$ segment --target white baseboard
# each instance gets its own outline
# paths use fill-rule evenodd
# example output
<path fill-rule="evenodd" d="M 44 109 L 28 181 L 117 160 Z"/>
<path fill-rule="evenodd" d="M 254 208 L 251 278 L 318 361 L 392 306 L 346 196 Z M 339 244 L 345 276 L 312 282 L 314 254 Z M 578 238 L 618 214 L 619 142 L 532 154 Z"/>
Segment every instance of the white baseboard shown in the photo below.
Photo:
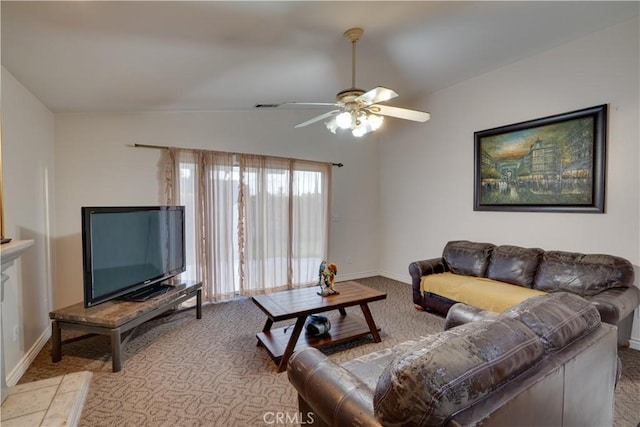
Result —
<path fill-rule="evenodd" d="M 387 278 L 401 282 L 408 284 L 411 284 L 411 277 L 409 274 L 403 275 L 392 273 L 386 271 L 382 271 L 378 274 L 380 275 L 386 278 Z"/>
<path fill-rule="evenodd" d="M 340 275 L 340 281 L 344 281 L 355 280 L 370 277 L 376 276 L 380 276 L 401 282 L 408 284 L 411 284 L 411 279 L 410 275 L 401 275 L 384 271 L 376 270 L 367 271 L 342 275 Z"/>
<path fill-rule="evenodd" d="M 40 352 L 44 347 L 51 336 L 51 328 L 50 324 L 39 338 L 29 350 L 21 359 L 11 372 L 8 373 L 6 379 L 7 386 L 12 387 L 17 383 Z"/>
<path fill-rule="evenodd" d="M 377 270 L 371 270 L 373 271 L 358 272 L 360 273 L 343 274 L 345 275 L 340 274 L 336 276 L 336 282 L 340 282 L 344 281 L 355 280 L 364 278 L 368 277 L 377 276 L 381 273 Z"/>
<path fill-rule="evenodd" d="M 640 352 L 640 339 L 637 339 L 632 337 L 629 342 L 630 344 L 630 348 L 634 349 L 635 350 L 639 350 Z"/>

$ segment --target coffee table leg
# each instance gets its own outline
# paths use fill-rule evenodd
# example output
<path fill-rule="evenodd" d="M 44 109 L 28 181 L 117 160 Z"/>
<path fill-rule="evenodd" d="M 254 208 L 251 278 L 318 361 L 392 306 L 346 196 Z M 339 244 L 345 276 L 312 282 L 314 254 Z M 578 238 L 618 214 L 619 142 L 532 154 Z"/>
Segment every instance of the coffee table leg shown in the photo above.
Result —
<path fill-rule="evenodd" d="M 338 309 L 339 313 L 343 316 L 346 316 L 347 314 L 345 308 L 340 308 Z"/>
<path fill-rule="evenodd" d="M 278 372 L 282 372 L 286 370 L 287 364 L 289 359 L 293 353 L 299 337 L 304 325 L 306 320 L 306 316 L 298 317 L 294 328 L 284 353 L 282 357 L 278 368 Z"/>
<path fill-rule="evenodd" d="M 363 314 L 371 332 L 375 342 L 382 342 L 379 334 L 378 329 L 374 321 L 368 306 L 367 304 L 361 304 L 360 306 L 362 310 Z"/>
<path fill-rule="evenodd" d="M 273 320 L 272 320 L 269 318 L 268 317 L 263 328 L 262 332 L 269 332 L 273 324 Z M 256 345 L 258 347 L 262 346 L 262 342 L 258 338 Z"/>
<path fill-rule="evenodd" d="M 272 320 L 268 318 L 266 321 L 262 331 L 265 332 L 266 332 L 270 331 L 271 327 L 273 324 L 273 320 Z"/>
<path fill-rule="evenodd" d="M 202 316 L 202 293 L 201 289 L 198 289 L 196 295 L 196 318 L 201 320 Z"/>

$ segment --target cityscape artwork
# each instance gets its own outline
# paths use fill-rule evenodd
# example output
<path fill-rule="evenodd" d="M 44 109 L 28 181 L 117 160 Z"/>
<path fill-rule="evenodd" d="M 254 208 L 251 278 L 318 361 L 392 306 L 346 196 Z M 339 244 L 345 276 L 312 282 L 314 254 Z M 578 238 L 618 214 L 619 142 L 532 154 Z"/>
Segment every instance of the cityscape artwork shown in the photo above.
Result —
<path fill-rule="evenodd" d="M 474 210 L 540 211 L 604 213 L 604 187 L 607 105 L 601 105 L 585 109 L 487 130 L 475 132 L 475 171 Z"/>

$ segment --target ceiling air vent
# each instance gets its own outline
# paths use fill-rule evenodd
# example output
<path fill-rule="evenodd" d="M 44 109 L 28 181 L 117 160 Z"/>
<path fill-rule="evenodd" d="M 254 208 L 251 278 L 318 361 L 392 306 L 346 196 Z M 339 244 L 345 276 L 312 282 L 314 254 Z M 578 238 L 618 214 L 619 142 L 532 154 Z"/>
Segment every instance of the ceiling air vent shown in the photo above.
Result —
<path fill-rule="evenodd" d="M 254 108 L 276 108 L 281 104 L 256 104 Z"/>

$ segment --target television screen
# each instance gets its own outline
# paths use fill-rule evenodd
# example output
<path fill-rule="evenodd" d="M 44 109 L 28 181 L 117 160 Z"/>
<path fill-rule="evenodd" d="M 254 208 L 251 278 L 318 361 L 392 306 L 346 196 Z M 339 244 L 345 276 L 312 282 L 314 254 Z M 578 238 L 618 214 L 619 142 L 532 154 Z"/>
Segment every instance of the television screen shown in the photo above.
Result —
<path fill-rule="evenodd" d="M 150 287 L 185 271 L 184 206 L 156 206 L 154 207 L 82 207 L 83 264 L 84 268 L 84 305 L 88 307 Z"/>

